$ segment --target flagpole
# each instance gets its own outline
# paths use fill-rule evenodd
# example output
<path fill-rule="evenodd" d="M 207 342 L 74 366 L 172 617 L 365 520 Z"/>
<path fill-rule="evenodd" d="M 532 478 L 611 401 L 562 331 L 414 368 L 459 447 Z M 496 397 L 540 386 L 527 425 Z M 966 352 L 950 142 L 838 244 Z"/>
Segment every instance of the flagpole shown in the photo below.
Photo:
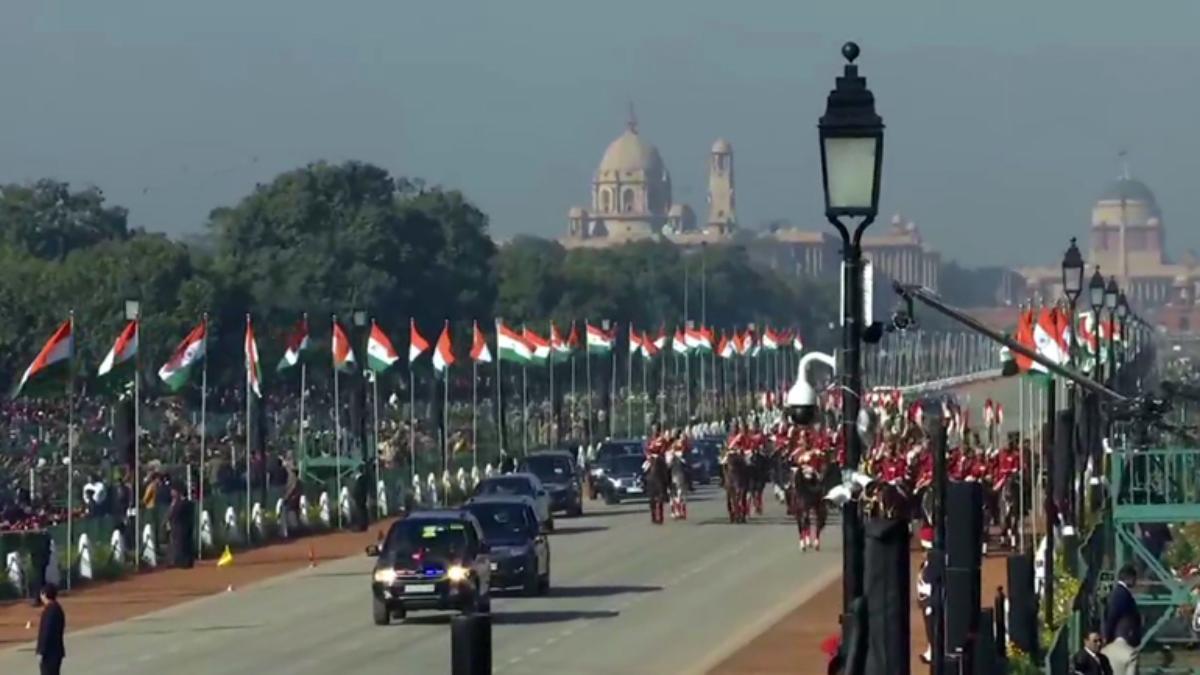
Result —
<path fill-rule="evenodd" d="M 337 478 L 337 485 L 334 500 L 336 507 L 338 528 L 342 529 L 342 511 L 340 497 L 342 478 L 342 469 L 341 462 L 342 458 L 341 437 L 340 414 L 339 366 L 335 347 L 331 352 L 331 361 L 333 368 L 334 402 L 333 400 L 335 431 L 335 470 Z M 338 328 L 337 314 L 331 315 L 333 334 L 336 338 Z"/>
<path fill-rule="evenodd" d="M 298 437 L 298 458 L 304 458 L 305 424 L 306 365 L 302 357 L 302 350 L 299 350 L 297 356 L 300 361 L 300 389 L 299 412 Z M 302 318 L 305 329 L 305 338 L 307 338 L 307 313 L 303 313 Z"/>
<path fill-rule="evenodd" d="M 207 373 L 208 356 L 207 351 L 207 325 L 208 315 L 204 312 L 202 319 L 204 347 L 202 351 L 201 394 L 200 435 L 200 456 L 198 460 L 198 498 L 200 515 L 204 513 L 204 466 L 206 451 Z M 198 520 L 197 527 L 197 558 L 203 560 L 203 534 Z M 136 534 L 135 541 L 139 540 L 140 534 Z"/>
<path fill-rule="evenodd" d="M 615 427 L 615 420 L 613 419 L 615 398 L 617 383 L 617 351 L 615 343 L 615 338 L 617 326 L 615 322 L 613 323 L 612 338 L 610 341 L 611 367 L 611 379 L 608 399 L 607 404 L 608 409 L 607 422 L 608 433 L 610 436 L 614 433 Z"/>
<path fill-rule="evenodd" d="M 75 377 L 77 337 L 75 331 L 75 320 L 74 309 L 69 314 L 71 345 L 68 384 L 68 453 L 67 518 L 66 543 L 68 566 L 66 588 L 70 591 L 72 584 L 70 569 L 70 553 L 73 549 L 73 522 L 74 488 L 73 478 L 75 470 L 74 460 L 75 438 L 74 428 L 75 420 Z"/>
<path fill-rule="evenodd" d="M 135 337 L 138 347 L 134 357 L 133 393 L 134 443 L 135 485 L 140 486 L 140 361 L 141 352 L 140 317 L 140 307 L 134 312 L 135 330 Z M 140 532 L 140 507 L 135 513 L 135 531 Z M 140 554 L 135 559 L 135 570 L 140 569 Z"/>
<path fill-rule="evenodd" d="M 627 419 L 627 437 L 632 438 L 633 434 L 632 411 L 632 396 L 633 392 L 632 383 L 633 361 L 633 327 L 631 322 L 628 328 L 629 347 L 626 351 L 627 355 L 627 386 L 626 397 Z"/>
<path fill-rule="evenodd" d="M 554 363 L 556 356 L 556 347 L 553 343 L 556 329 L 551 321 L 550 331 L 551 343 L 548 357 L 549 363 L 549 382 L 551 422 L 550 435 L 550 442 L 552 447 L 557 447 L 559 435 L 558 430 L 559 423 L 555 398 L 554 375 Z"/>
<path fill-rule="evenodd" d="M 667 390 L 666 385 L 667 381 L 666 354 L 661 352 L 662 361 L 658 364 L 660 373 L 659 400 L 659 424 L 665 424 L 667 417 Z M 664 341 L 664 347 L 667 346 Z"/>
<path fill-rule="evenodd" d="M 497 346 L 495 357 L 496 367 L 496 410 L 497 442 L 502 456 L 506 454 L 505 441 L 504 416 L 502 396 L 502 384 L 501 357 L 499 339 L 502 319 L 497 317 L 495 323 Z"/>
<path fill-rule="evenodd" d="M 647 419 L 649 402 L 648 397 L 648 368 L 652 359 L 647 358 L 642 361 L 642 380 L 643 390 L 642 413 L 642 426 L 643 436 L 648 436 L 648 423 Z"/>
<path fill-rule="evenodd" d="M 444 473 L 448 471 L 450 462 L 450 453 L 449 438 L 450 434 L 449 419 L 449 387 L 450 363 L 446 362 L 443 371 L 443 464 Z M 449 327 L 449 321 L 445 319 L 444 324 L 443 333 L 448 335 Z"/>
<path fill-rule="evenodd" d="M 249 359 L 249 344 L 245 344 L 243 350 L 247 350 L 246 359 L 246 404 L 245 445 L 245 474 L 246 496 L 246 544 L 251 545 L 252 524 L 251 511 L 251 463 L 250 459 L 252 435 L 251 431 L 252 381 L 252 364 Z M 246 325 L 247 337 L 252 337 L 251 314 L 246 313 Z"/>
<path fill-rule="evenodd" d="M 378 494 L 378 482 L 380 479 L 380 452 L 379 435 L 378 374 L 372 371 L 372 395 L 373 417 L 374 456 L 376 485 L 370 487 L 377 492 L 376 504 L 378 508 L 379 505 Z M 387 513 L 379 513 L 380 509 L 376 508 L 377 516 L 381 517 Z"/>
<path fill-rule="evenodd" d="M 529 408 L 527 396 L 527 365 L 522 363 L 522 413 L 521 417 L 522 421 L 523 445 L 523 455 L 528 455 L 528 420 Z"/>
<path fill-rule="evenodd" d="M 577 411 L 576 363 L 574 348 L 570 348 L 569 354 L 571 373 L 571 405 L 569 418 L 571 433 L 574 437 L 574 427 Z M 572 335 L 576 334 L 574 320 L 572 323 Z"/>
<path fill-rule="evenodd" d="M 478 371 L 478 361 L 472 358 L 472 432 L 472 462 L 473 470 L 477 468 L 478 464 L 477 422 L 477 405 Z"/>
<path fill-rule="evenodd" d="M 590 354 L 591 350 L 589 330 L 590 332 L 590 324 L 585 318 L 585 334 L 584 338 L 585 346 L 585 359 L 587 402 L 586 408 L 587 412 L 586 436 L 590 445 L 593 440 L 593 434 L 594 430 L 593 423 L 592 386 L 591 363 Z"/>

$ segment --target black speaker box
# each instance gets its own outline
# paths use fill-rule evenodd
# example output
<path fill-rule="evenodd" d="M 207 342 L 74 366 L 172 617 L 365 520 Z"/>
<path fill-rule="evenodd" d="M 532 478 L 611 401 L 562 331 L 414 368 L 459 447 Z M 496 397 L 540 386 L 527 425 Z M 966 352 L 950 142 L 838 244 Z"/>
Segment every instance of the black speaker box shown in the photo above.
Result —
<path fill-rule="evenodd" d="M 1034 567 L 1032 553 L 1010 555 L 1007 559 L 1007 577 L 1008 603 L 1007 632 L 1011 641 L 1024 653 L 1034 653 L 1037 646 L 1037 600 L 1034 590 Z"/>
<path fill-rule="evenodd" d="M 946 648 L 951 653 L 960 648 L 967 652 L 973 634 L 977 631 L 980 605 L 979 598 L 979 571 L 959 568 L 949 568 L 946 573 L 945 597 L 946 607 Z"/>
<path fill-rule="evenodd" d="M 946 507 L 947 519 L 946 528 L 948 567 L 953 568 L 979 569 L 982 555 L 983 513 L 983 497 L 981 484 L 974 482 L 950 481 L 947 485 L 947 500 Z"/>
<path fill-rule="evenodd" d="M 993 609 L 989 608 L 980 610 L 978 620 L 979 631 L 977 632 L 972 657 L 974 675 L 1003 675 L 997 669 L 999 658 L 997 651 L 997 645 L 994 633 L 995 622 Z"/>

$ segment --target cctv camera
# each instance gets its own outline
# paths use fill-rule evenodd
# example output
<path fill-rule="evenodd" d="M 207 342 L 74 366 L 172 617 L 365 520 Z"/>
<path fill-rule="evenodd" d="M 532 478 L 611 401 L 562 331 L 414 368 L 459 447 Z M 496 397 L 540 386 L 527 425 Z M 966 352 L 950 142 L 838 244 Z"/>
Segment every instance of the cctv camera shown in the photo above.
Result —
<path fill-rule="evenodd" d="M 826 364 L 832 369 L 836 369 L 836 360 L 830 355 L 819 352 L 811 352 L 801 358 L 798 368 L 797 378 L 795 383 L 788 392 L 784 403 L 786 415 L 792 423 L 807 426 L 812 425 L 817 417 L 817 397 L 816 390 L 809 380 L 809 365 L 814 361 Z"/>

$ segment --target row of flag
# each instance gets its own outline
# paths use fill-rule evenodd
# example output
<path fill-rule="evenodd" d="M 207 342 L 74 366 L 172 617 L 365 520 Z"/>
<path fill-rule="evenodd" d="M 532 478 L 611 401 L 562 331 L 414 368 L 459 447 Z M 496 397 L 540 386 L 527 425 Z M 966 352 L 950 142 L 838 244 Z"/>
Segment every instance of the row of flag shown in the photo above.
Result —
<path fill-rule="evenodd" d="M 1097 361 L 1104 363 L 1109 357 L 1107 345 L 1123 343 L 1125 338 L 1119 323 L 1110 319 L 1102 322 L 1097 330 L 1094 314 L 1090 312 L 1079 312 L 1073 327 L 1068 311 L 1060 307 L 1046 307 L 1038 309 L 1024 309 L 1020 314 L 1013 340 L 1056 364 L 1065 365 L 1072 361 L 1071 345 L 1075 347 L 1076 361 L 1084 372 L 1090 372 Z M 1001 352 L 1004 374 L 1047 374 L 1047 369 L 1032 359 L 1003 348 Z"/>
<path fill-rule="evenodd" d="M 752 356 L 789 347 L 802 352 L 803 343 L 797 331 L 766 329 L 759 334 L 753 329 L 717 333 L 707 327 L 678 328 L 670 337 L 663 326 L 654 337 L 629 325 L 628 354 L 650 359 L 668 349 L 679 355 L 716 352 L 718 357 Z M 552 321 L 547 338 L 524 326 L 519 332 L 498 320 L 496 324 L 496 347 L 500 360 L 526 365 L 568 361 L 582 344 L 576 323 L 565 337 Z M 171 391 L 180 391 L 190 380 L 193 369 L 206 357 L 208 321 L 201 321 L 178 345 L 167 362 L 158 370 L 158 376 Z M 57 330 L 22 375 L 13 395 L 18 396 L 28 383 L 69 360 L 74 353 L 73 320 L 66 321 Z M 408 356 L 410 365 L 432 350 L 432 366 L 441 374 L 456 362 L 447 320 L 433 349 L 411 319 Z M 138 351 L 139 319 L 128 320 L 96 372 L 100 378 L 131 367 Z M 366 347 L 366 368 L 381 374 L 399 361 L 400 355 L 384 330 L 372 319 Z M 299 365 L 312 346 L 307 316 L 301 318 L 289 333 L 277 372 Z M 247 314 L 243 348 L 248 388 L 261 398 L 262 371 L 252 318 Z M 334 317 L 331 330 L 331 362 L 336 370 L 347 370 L 355 364 L 355 354 L 345 328 Z M 582 348 L 589 354 L 610 354 L 616 342 L 616 332 L 586 321 Z M 475 321 L 470 358 L 473 363 L 491 363 L 493 359 L 486 336 Z"/>

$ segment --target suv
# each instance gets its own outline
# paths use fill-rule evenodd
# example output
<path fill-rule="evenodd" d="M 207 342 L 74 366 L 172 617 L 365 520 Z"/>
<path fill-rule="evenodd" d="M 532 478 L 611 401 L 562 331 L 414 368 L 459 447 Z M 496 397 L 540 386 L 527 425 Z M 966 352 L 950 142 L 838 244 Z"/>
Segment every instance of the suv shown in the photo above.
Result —
<path fill-rule="evenodd" d="M 541 451 L 532 453 L 522 460 L 518 471 L 535 474 L 549 493 L 550 509 L 552 513 L 564 512 L 571 517 L 581 516 L 583 511 L 582 488 L 574 459 L 568 451 Z"/>
<path fill-rule="evenodd" d="M 471 497 L 495 495 L 513 495 L 529 497 L 534 501 L 536 511 L 543 532 L 552 532 L 554 528 L 554 521 L 550 506 L 550 500 L 548 491 L 535 474 L 518 472 L 499 475 L 486 478 L 476 485 Z"/>
<path fill-rule="evenodd" d="M 490 547 L 485 541 L 480 523 L 470 512 L 455 510 L 415 512 L 393 524 L 381 544 L 367 546 L 367 555 L 378 558 L 372 573 L 373 617 L 375 625 L 388 625 L 392 618 L 403 619 L 410 610 L 457 610 L 463 613 L 490 613 Z"/>
<path fill-rule="evenodd" d="M 550 585 L 550 548 L 546 536 L 540 533 L 533 501 L 529 497 L 511 496 L 487 496 L 473 498 L 463 508 L 473 514 L 482 526 L 485 540 L 490 546 L 492 588 L 520 587 L 525 596 L 543 595 L 548 592 Z"/>

